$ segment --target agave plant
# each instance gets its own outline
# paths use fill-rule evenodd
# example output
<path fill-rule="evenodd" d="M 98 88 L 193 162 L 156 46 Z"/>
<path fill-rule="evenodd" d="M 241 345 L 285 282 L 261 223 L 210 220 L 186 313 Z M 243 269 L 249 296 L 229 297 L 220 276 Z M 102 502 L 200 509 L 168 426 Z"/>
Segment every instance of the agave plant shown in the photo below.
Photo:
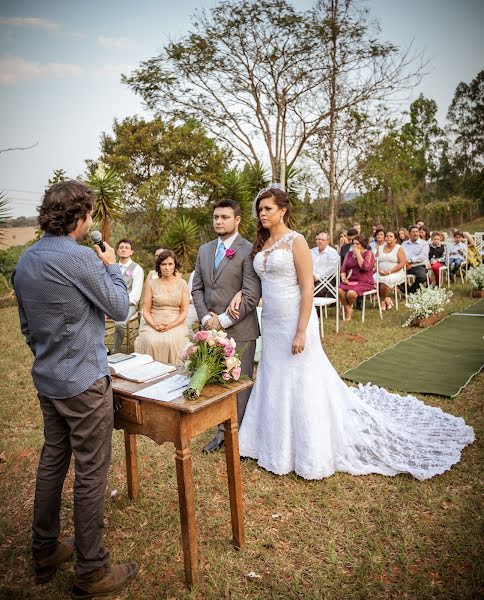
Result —
<path fill-rule="evenodd" d="M 103 240 L 110 242 L 110 221 L 121 216 L 121 204 L 120 199 L 122 188 L 122 182 L 114 169 L 106 169 L 102 164 L 93 172 L 89 176 L 85 182 L 96 192 L 97 200 L 97 205 L 93 215 L 93 220 L 101 224 L 101 232 Z"/>
<path fill-rule="evenodd" d="M 0 194 L 0 244 L 3 244 L 2 239 L 4 236 L 4 230 L 6 227 L 7 221 L 10 217 L 10 201 L 7 197 L 6 193 L 3 190 Z"/>
<path fill-rule="evenodd" d="M 172 249 L 180 261 L 181 265 L 182 271 L 186 272 L 190 269 L 199 246 L 200 241 L 199 228 L 190 218 L 184 215 L 179 215 L 174 219 L 170 228 L 163 239 L 163 244 Z"/>

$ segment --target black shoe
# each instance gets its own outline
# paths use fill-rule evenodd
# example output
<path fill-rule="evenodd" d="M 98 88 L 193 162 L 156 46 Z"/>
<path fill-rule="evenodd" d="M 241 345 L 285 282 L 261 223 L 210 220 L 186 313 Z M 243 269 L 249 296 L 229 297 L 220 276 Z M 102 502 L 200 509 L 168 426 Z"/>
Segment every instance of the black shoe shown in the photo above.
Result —
<path fill-rule="evenodd" d="M 203 453 L 208 454 L 213 452 L 218 451 L 224 448 L 224 436 L 223 432 L 218 432 L 215 436 L 202 450 Z"/>

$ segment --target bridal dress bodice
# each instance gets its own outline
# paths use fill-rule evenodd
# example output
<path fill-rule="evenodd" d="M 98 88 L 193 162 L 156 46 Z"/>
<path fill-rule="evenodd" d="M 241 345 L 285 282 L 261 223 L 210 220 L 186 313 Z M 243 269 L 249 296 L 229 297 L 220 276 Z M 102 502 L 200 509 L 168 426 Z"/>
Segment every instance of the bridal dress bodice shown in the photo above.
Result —
<path fill-rule="evenodd" d="M 428 406 L 413 396 L 400 396 L 371 385 L 350 388 L 344 383 L 328 360 L 321 345 L 316 312 L 312 311 L 307 328 L 305 350 L 294 356 L 291 350 L 298 323 L 301 293 L 293 257 L 293 242 L 299 234 L 290 232 L 275 244 L 254 257 L 254 267 L 262 282 L 262 332 L 263 348 L 255 382 L 240 430 L 240 453 L 256 459 L 261 467 L 280 475 L 294 471 L 306 479 L 320 479 L 341 471 L 357 475 L 376 473 L 391 475 L 406 472 L 419 479 L 426 479 L 443 472 L 459 461 L 462 448 L 474 440 L 474 432 L 462 419 L 445 413 L 441 409 Z"/>

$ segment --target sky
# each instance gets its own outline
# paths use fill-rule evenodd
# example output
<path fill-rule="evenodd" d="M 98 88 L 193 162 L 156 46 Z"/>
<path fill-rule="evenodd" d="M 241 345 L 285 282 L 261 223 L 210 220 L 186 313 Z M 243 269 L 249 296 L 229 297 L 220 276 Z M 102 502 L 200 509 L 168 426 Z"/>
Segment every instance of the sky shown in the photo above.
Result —
<path fill-rule="evenodd" d="M 130 73 L 142 61 L 156 55 L 167 42 L 178 38 L 188 31 L 195 9 L 210 9 L 216 0 L 130 0 L 0 0 L 0 149 L 38 145 L 27 151 L 0 152 L 0 190 L 5 190 L 11 201 L 11 216 L 35 216 L 44 189 L 55 168 L 64 169 L 69 177 L 77 177 L 85 171 L 85 160 L 98 158 L 101 132 L 110 132 L 114 119 L 143 113 L 142 103 L 120 80 L 121 73 Z M 372 17 L 380 22 L 383 39 L 403 47 L 412 42 L 416 51 L 423 51 L 429 62 L 426 76 L 408 100 L 408 104 L 421 93 L 437 102 L 442 124 L 456 86 L 461 81 L 470 82 L 484 66 L 484 0 L 367 0 Z M 311 8 L 312 0 L 293 0 L 293 5 L 301 9 Z"/>

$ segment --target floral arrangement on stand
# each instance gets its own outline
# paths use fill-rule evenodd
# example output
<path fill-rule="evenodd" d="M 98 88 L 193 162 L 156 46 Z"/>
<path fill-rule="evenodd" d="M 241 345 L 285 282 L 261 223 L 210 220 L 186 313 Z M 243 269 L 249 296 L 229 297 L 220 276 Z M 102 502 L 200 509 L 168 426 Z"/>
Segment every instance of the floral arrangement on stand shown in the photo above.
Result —
<path fill-rule="evenodd" d="M 227 333 L 221 330 L 212 329 L 210 330 L 200 330 L 196 332 L 191 343 L 187 345 L 181 357 L 191 378 L 187 388 L 183 393 L 184 397 L 190 400 L 196 400 L 200 395 L 206 383 L 225 383 L 239 380 L 241 373 L 241 363 L 234 339 L 228 337 Z"/>
<path fill-rule="evenodd" d="M 484 296 L 484 264 L 478 265 L 480 266 L 470 268 L 467 272 L 466 280 L 471 286 L 471 296 Z M 473 291 L 480 292 L 473 295 Z"/>
<path fill-rule="evenodd" d="M 406 306 L 410 311 L 410 315 L 403 327 L 410 326 L 408 325 L 423 327 L 432 324 L 431 320 L 435 322 L 440 319 L 439 313 L 443 312 L 446 304 L 448 304 L 453 294 L 450 290 L 433 286 L 425 287 L 421 285 L 417 291 L 409 296 Z"/>

